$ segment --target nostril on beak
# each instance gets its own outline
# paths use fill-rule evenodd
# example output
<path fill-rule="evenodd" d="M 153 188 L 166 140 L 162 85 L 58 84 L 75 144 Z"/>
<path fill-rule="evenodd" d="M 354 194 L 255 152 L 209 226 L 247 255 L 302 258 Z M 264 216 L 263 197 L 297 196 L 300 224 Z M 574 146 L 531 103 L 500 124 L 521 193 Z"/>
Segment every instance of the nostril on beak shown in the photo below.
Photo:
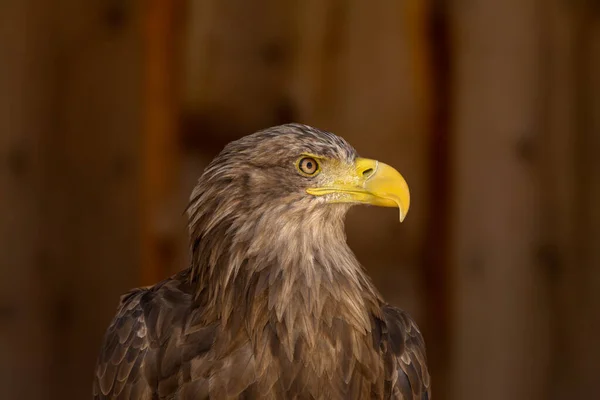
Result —
<path fill-rule="evenodd" d="M 374 173 L 374 169 L 372 168 L 368 168 L 362 172 L 363 177 L 367 179 Z"/>

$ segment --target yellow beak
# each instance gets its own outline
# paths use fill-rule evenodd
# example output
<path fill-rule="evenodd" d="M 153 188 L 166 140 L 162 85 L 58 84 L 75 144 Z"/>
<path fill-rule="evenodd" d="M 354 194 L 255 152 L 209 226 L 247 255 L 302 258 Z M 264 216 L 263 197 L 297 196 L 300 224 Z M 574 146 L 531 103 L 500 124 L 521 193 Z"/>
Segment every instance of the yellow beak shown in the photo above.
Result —
<path fill-rule="evenodd" d="M 399 207 L 400 221 L 403 221 L 409 209 L 410 203 L 410 195 L 408 185 L 400 173 L 390 166 L 376 160 L 357 158 L 352 169 L 340 173 L 331 179 L 329 184 L 320 187 L 308 188 L 307 193 L 317 196 L 326 196 L 327 202 L 338 203 L 359 203 L 385 207 Z"/>

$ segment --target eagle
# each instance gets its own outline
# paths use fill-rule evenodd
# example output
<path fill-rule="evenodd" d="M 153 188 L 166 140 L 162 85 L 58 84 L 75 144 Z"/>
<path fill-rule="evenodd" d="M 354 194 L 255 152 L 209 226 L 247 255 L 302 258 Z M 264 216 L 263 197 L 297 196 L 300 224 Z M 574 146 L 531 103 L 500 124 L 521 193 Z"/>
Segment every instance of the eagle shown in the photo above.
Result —
<path fill-rule="evenodd" d="M 151 287 L 135 289 L 122 296 L 117 312 L 106 332 L 96 364 L 93 386 L 94 399 L 174 399 L 429 399 L 431 395 L 424 340 L 415 322 L 406 312 L 385 302 L 345 241 L 344 218 L 351 205 L 364 204 L 398 208 L 401 222 L 409 209 L 410 198 L 408 186 L 399 172 L 382 162 L 360 157 L 352 146 L 334 134 L 301 124 L 293 123 L 265 129 L 229 143 L 205 169 L 191 195 L 187 211 L 190 240 L 190 267 Z"/>

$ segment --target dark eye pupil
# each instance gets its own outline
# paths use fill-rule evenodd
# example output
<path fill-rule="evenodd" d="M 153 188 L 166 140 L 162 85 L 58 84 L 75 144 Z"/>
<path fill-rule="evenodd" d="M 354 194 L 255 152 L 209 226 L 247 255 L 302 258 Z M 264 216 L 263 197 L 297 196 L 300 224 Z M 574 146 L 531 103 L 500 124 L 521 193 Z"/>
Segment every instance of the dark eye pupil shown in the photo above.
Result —
<path fill-rule="evenodd" d="M 303 172 L 307 174 L 311 174 L 311 175 L 316 172 L 317 168 L 317 163 L 311 158 L 306 158 L 300 161 L 300 168 Z"/>

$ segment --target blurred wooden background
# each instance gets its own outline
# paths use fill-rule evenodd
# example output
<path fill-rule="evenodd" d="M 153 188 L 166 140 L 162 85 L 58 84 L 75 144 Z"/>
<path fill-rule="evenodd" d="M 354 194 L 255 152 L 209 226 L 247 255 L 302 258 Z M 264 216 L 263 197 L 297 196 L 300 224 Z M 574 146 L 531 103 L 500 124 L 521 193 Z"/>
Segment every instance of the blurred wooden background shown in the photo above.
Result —
<path fill-rule="evenodd" d="M 405 223 L 399 225 L 394 211 L 360 207 L 351 212 L 347 226 L 350 244 L 388 301 L 409 310 L 420 324 L 427 340 L 436 399 L 587 399 L 600 392 L 597 365 L 600 348 L 600 110 L 600 4 L 592 0 L 452 0 L 415 0 L 376 2 L 332 0 L 281 1 L 205 0 L 3 0 L 0 9 L 0 389 L 6 399 L 89 399 L 93 366 L 101 338 L 122 293 L 132 287 L 151 284 L 188 265 L 184 209 L 192 186 L 206 164 L 228 141 L 268 126 L 291 121 L 304 122 L 342 135 L 364 155 L 381 159 L 397 167 L 409 181 L 414 205 Z"/>

